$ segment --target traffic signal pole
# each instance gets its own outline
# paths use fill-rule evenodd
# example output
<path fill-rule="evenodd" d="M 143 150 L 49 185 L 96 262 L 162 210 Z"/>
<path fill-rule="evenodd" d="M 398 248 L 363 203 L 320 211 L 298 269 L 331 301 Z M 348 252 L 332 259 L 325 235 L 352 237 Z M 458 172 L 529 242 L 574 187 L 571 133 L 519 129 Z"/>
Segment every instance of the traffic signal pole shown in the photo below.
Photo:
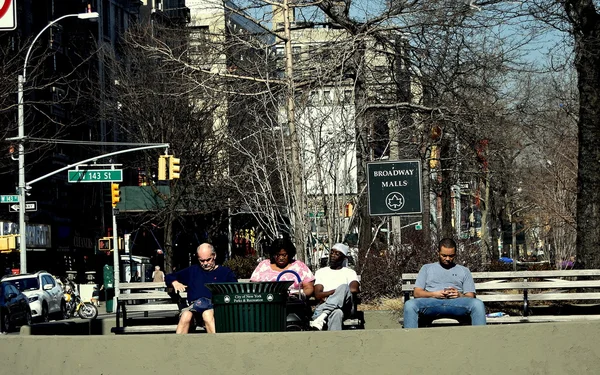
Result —
<path fill-rule="evenodd" d="M 19 197 L 19 235 L 20 241 L 19 245 L 20 257 L 20 273 L 27 273 L 26 240 L 26 191 L 31 189 L 31 185 L 46 178 L 79 165 L 91 162 L 95 162 L 100 159 L 115 155 L 144 150 L 158 148 L 169 148 L 169 143 L 152 144 L 114 152 L 108 153 L 83 160 L 79 162 L 65 166 L 33 180 L 25 183 L 24 152 L 24 148 L 23 143 L 19 143 L 19 158 L 20 162 L 19 173 L 18 193 Z M 7 141 L 14 140 L 21 140 L 25 137 L 22 132 L 22 127 L 19 127 L 19 137 L 6 139 Z M 22 105 L 19 105 L 19 110 L 22 111 Z M 23 103 L 20 97 L 18 102 Z M 20 91 L 18 95 L 23 95 Z"/>
<path fill-rule="evenodd" d="M 113 257 L 114 279 L 114 288 L 115 288 L 113 300 L 113 305 L 115 309 L 118 303 L 120 278 L 119 255 L 119 236 L 118 238 L 117 219 L 116 219 L 118 212 L 117 205 L 120 201 L 120 194 L 119 185 L 115 183 L 111 183 L 111 201 L 112 207 L 113 229 Z"/>
<path fill-rule="evenodd" d="M 116 207 L 112 207 L 113 231 L 113 256 L 114 278 L 114 287 L 113 308 L 115 312 L 116 310 L 118 301 L 117 300 L 119 296 L 120 272 L 119 261 L 119 249 L 118 236 L 116 214 Z"/>

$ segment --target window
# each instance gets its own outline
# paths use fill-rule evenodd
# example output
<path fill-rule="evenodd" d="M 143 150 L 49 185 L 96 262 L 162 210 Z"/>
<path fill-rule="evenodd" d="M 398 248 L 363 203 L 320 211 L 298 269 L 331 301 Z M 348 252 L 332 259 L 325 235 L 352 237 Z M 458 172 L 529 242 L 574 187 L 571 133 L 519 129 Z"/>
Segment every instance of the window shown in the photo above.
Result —
<path fill-rule="evenodd" d="M 326 105 L 330 105 L 332 101 L 331 100 L 331 91 L 327 90 L 328 91 L 323 91 L 323 104 Z"/>
<path fill-rule="evenodd" d="M 10 293 L 17 295 L 19 294 L 19 291 L 13 286 L 9 284 L 7 286 L 7 294 L 12 294 Z"/>
<path fill-rule="evenodd" d="M 28 277 L 30 278 L 24 278 L 13 280 L 7 280 L 7 282 L 11 284 L 21 291 L 21 292 L 29 290 L 35 290 L 39 289 L 39 283 L 37 278 L 33 277 Z"/>
<path fill-rule="evenodd" d="M 43 285 L 50 284 L 51 284 L 53 288 L 55 286 L 55 282 L 54 282 L 53 278 L 47 275 L 43 275 L 42 278 Z"/>

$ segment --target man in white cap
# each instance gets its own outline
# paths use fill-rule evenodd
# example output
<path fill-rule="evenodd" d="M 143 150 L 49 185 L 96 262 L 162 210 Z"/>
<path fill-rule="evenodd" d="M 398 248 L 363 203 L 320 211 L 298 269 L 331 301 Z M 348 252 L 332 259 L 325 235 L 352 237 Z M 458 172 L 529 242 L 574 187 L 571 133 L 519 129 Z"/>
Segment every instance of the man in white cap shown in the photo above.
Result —
<path fill-rule="evenodd" d="M 329 255 L 329 267 L 325 267 L 318 270 L 315 274 L 315 279 L 314 294 L 316 299 L 321 302 L 316 308 L 310 323 L 311 327 L 318 330 L 322 330 L 326 322 L 328 330 L 341 330 L 344 317 L 350 316 L 353 312 L 353 308 L 352 295 L 359 292 L 359 284 L 357 275 L 355 271 L 347 267 L 347 257 L 349 249 L 347 245 L 340 243 L 336 243 L 332 248 Z"/>

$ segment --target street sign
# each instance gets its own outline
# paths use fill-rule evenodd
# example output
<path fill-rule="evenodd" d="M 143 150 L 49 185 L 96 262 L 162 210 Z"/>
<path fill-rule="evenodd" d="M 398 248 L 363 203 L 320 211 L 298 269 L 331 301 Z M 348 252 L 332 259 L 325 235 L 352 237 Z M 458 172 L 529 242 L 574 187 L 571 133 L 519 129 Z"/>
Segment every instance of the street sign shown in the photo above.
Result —
<path fill-rule="evenodd" d="M 30 202 L 26 202 L 26 212 L 38 211 L 37 210 L 37 201 L 28 201 Z M 13 204 L 9 206 L 9 211 L 12 212 L 19 212 L 19 204 Z"/>
<path fill-rule="evenodd" d="M 68 182 L 72 183 L 87 182 L 121 182 L 123 179 L 123 174 L 121 169 L 102 169 L 98 170 L 68 170 Z"/>
<path fill-rule="evenodd" d="M 19 196 L 17 195 L 1 195 L 0 198 L 0 203 L 18 203 L 19 201 Z"/>
<path fill-rule="evenodd" d="M 421 165 L 420 160 L 400 160 L 396 161 L 372 162 L 367 164 L 367 179 L 368 191 L 369 213 L 372 216 L 389 216 L 419 214 L 422 213 Z"/>
<path fill-rule="evenodd" d="M 0 0 L 0 31 L 14 30 L 16 27 L 16 11 L 15 0 Z"/>

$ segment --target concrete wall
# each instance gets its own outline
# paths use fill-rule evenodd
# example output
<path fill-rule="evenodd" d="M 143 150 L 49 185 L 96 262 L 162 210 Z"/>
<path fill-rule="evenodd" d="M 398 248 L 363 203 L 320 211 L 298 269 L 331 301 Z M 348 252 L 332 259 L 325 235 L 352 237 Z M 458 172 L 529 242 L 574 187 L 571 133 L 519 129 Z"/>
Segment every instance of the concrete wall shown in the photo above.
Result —
<path fill-rule="evenodd" d="M 600 322 L 578 322 L 488 326 L 484 327 L 447 327 L 407 330 L 400 329 L 329 332 L 243 333 L 209 335 L 199 334 L 184 336 L 169 335 L 93 336 L 5 336 L 0 339 L 0 350 L 3 358 L 2 373 L 11 374 L 163 374 L 421 374 L 578 374 L 597 374 L 600 370 L 600 349 L 597 341 L 600 336 Z"/>

